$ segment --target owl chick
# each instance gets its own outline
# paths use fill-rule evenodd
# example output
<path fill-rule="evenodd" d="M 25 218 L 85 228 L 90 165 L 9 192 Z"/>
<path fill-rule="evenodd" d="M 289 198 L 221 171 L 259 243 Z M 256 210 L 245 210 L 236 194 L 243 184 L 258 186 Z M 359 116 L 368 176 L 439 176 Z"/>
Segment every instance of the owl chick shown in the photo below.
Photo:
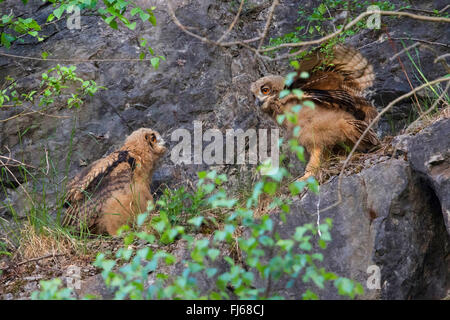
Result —
<path fill-rule="evenodd" d="M 310 156 L 304 175 L 298 180 L 305 180 L 311 176 L 317 176 L 322 160 L 337 146 L 347 146 L 355 144 L 370 123 L 378 113 L 375 107 L 364 98 L 364 90 L 373 84 L 374 77 L 373 68 L 359 52 L 352 48 L 346 46 L 338 45 L 333 48 L 333 53 L 330 57 L 317 50 L 305 57 L 299 64 L 297 75 L 287 86 L 283 76 L 270 75 L 262 78 L 251 84 L 250 89 L 256 98 L 256 104 L 261 107 L 263 111 L 275 118 L 286 111 L 292 111 L 293 107 L 307 100 L 314 102 L 314 108 L 303 106 L 298 113 L 298 120 L 297 124 L 300 128 L 298 140 L 300 144 L 305 147 Z M 370 130 L 364 137 L 358 147 L 358 151 L 367 151 L 380 143 L 374 131 Z M 302 93 L 298 95 L 292 93 L 280 99 L 280 92 L 286 89 L 301 89 Z M 295 125 L 284 119 L 283 125 L 292 131 Z M 308 72 L 309 78 L 303 77 L 302 72 Z"/>
<path fill-rule="evenodd" d="M 74 226 L 78 231 L 82 228 L 88 228 L 92 233 L 115 235 L 119 227 L 132 221 L 136 215 L 146 210 L 148 201 L 153 199 L 150 190 L 151 178 L 158 162 L 165 152 L 164 142 L 158 132 L 145 128 L 141 128 L 129 135 L 120 149 L 94 162 L 79 173 L 68 185 L 65 204 L 66 214 L 62 222 L 63 226 Z"/>

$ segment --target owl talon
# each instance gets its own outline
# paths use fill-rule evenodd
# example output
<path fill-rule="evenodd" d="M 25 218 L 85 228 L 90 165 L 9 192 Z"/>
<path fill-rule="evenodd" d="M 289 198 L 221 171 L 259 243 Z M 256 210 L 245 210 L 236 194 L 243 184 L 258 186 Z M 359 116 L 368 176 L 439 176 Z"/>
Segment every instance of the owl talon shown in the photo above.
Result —
<path fill-rule="evenodd" d="M 305 181 L 310 177 L 312 176 L 313 178 L 314 174 L 311 172 L 305 172 L 305 174 L 300 178 L 296 180 L 296 181 L 300 182 Z"/>

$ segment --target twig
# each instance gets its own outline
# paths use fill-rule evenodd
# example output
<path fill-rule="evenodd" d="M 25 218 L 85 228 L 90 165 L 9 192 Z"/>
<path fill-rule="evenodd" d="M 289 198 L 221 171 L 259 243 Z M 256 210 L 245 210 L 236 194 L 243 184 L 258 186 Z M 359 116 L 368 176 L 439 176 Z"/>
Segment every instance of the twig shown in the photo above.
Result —
<path fill-rule="evenodd" d="M 450 23 L 450 18 L 440 17 L 432 17 L 414 14 L 405 12 L 391 11 L 367 11 L 362 13 L 342 28 L 335 32 L 321 38 L 315 40 L 298 42 L 296 43 L 286 43 L 276 46 L 264 49 L 258 50 L 261 52 L 267 52 L 277 50 L 284 48 L 288 48 L 305 46 L 309 45 L 320 44 L 324 42 L 337 36 L 343 32 L 349 29 L 355 25 L 360 21 L 366 17 L 375 13 L 382 15 L 391 16 L 401 16 L 423 21 L 438 22 L 445 22 Z M 294 53 L 289 56 L 299 55 L 298 53 Z"/>
<path fill-rule="evenodd" d="M 47 254 L 47 255 L 35 258 L 24 261 L 21 262 L 16 265 L 18 266 L 31 262 L 33 262 L 49 258 L 54 257 L 63 256 L 67 254 L 62 253 L 60 254 Z"/>
<path fill-rule="evenodd" d="M 55 58 L 45 58 L 47 59 L 42 58 L 26 56 L 11 54 L 0 52 L 0 56 L 2 56 L 14 58 L 32 60 L 39 61 L 62 62 L 78 63 L 89 62 L 132 62 L 149 61 L 152 59 L 146 58 L 142 59 L 138 58 L 118 58 L 96 59 L 77 59 Z"/>
<path fill-rule="evenodd" d="M 276 7 L 279 3 L 279 0 L 274 0 L 270 9 L 268 15 L 265 27 L 263 32 L 261 36 L 260 42 L 258 46 L 257 51 L 261 51 L 260 50 L 267 35 L 273 18 L 274 11 Z"/>
<path fill-rule="evenodd" d="M 34 110 L 36 111 L 25 112 L 27 113 L 23 112 L 20 113 L 5 119 L 0 119 L 0 122 L 6 122 L 22 116 L 26 116 L 38 113 L 42 115 L 54 118 L 70 118 L 70 116 L 63 116 L 47 114 L 39 110 Z"/>
<path fill-rule="evenodd" d="M 6 160 L 6 163 L 3 164 L 8 165 L 10 165 L 7 163 L 10 161 L 16 162 L 18 164 L 12 165 L 9 166 L 26 166 L 31 168 L 36 169 L 36 167 L 29 165 L 28 165 L 17 160 L 10 157 L 8 157 L 0 155 L 0 158 Z"/>
<path fill-rule="evenodd" d="M 45 146 L 46 165 L 46 171 L 45 175 L 48 175 L 50 167 L 49 169 L 48 151 L 46 147 Z"/>
<path fill-rule="evenodd" d="M 411 89 L 414 89 L 414 87 L 411 82 L 405 67 L 399 55 L 397 55 L 397 58 L 399 63 Z M 392 40 L 388 31 L 386 30 L 385 32 L 388 38 L 388 40 L 392 47 L 395 53 L 397 54 L 397 49 L 395 44 Z M 420 113 L 422 113 L 422 110 L 419 103 L 418 98 L 416 94 L 414 94 L 414 99 L 415 97 L 417 107 Z"/>
<path fill-rule="evenodd" d="M 450 45 L 448 44 L 437 42 L 430 41 L 422 39 L 414 38 L 410 38 L 404 37 L 394 38 L 393 36 L 392 40 L 408 40 L 420 42 L 426 43 L 432 45 L 437 45 L 444 46 L 448 48 L 450 48 Z"/>
<path fill-rule="evenodd" d="M 223 39 L 224 40 L 232 30 L 237 22 L 239 18 L 242 11 L 245 0 L 241 0 L 241 3 L 237 13 L 233 21 L 230 25 L 226 32 L 217 40 L 217 42 L 221 43 Z"/>
<path fill-rule="evenodd" d="M 435 14 L 435 12 L 433 11 L 423 9 L 413 8 L 402 8 L 399 10 L 407 10 L 419 12 L 423 12 L 433 14 Z M 437 12 L 440 13 L 441 13 L 447 10 L 450 6 L 450 5 L 445 6 L 443 9 L 442 9 Z"/>
<path fill-rule="evenodd" d="M 443 60 L 449 57 L 450 57 L 450 53 L 446 53 L 448 54 L 444 54 L 442 55 L 437 57 L 434 61 L 435 64 L 437 62 Z"/>
<path fill-rule="evenodd" d="M 414 121 L 409 125 L 407 129 L 411 127 L 416 123 L 434 110 L 439 103 L 441 101 L 442 101 L 445 95 L 450 87 L 450 82 L 448 82 L 445 88 L 441 94 L 438 98 L 427 111 L 423 113 Z"/>
<path fill-rule="evenodd" d="M 405 48 L 399 52 L 398 51 L 395 55 L 390 58 L 389 59 L 390 63 L 391 62 L 399 56 L 408 51 L 411 49 L 412 49 L 420 45 L 418 42 L 413 43 L 415 44 L 409 46 Z"/>
<path fill-rule="evenodd" d="M 21 186 L 21 187 L 27 196 L 30 200 L 33 205 L 34 207 L 35 205 L 35 204 L 32 198 L 29 194 L 25 187 L 20 183 L 16 177 L 11 171 L 8 167 L 9 166 L 6 166 L 4 162 L 0 159 L 0 163 L 5 169 L 13 178 L 18 185 Z"/>
<path fill-rule="evenodd" d="M 219 46 L 226 47 L 236 45 L 241 45 L 245 46 L 246 44 L 251 43 L 257 41 L 261 39 L 260 37 L 238 41 L 226 42 L 221 42 L 215 41 L 192 32 L 180 22 L 176 16 L 171 3 L 171 0 L 167 0 L 167 4 L 168 10 L 172 20 L 182 31 L 195 38 L 198 39 L 203 42 Z M 257 50 L 256 49 L 249 47 L 253 50 Z"/>

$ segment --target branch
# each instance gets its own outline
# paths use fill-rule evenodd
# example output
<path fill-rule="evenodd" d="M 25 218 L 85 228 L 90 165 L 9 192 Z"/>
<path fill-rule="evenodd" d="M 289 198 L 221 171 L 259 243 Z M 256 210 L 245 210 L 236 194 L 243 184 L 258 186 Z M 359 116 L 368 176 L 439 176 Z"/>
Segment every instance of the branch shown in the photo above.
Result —
<path fill-rule="evenodd" d="M 374 14 L 377 14 L 389 16 L 402 16 L 423 21 L 440 22 L 445 22 L 450 23 L 450 18 L 440 17 L 432 17 L 404 12 L 392 11 L 367 11 L 362 13 L 342 28 L 340 30 L 318 39 L 309 41 L 304 41 L 296 43 L 289 43 L 281 44 L 277 46 L 260 50 L 260 52 L 268 52 L 285 48 L 289 48 L 320 44 L 324 42 L 337 36 L 343 32 L 351 28 L 367 16 Z M 301 51 L 299 52 L 293 53 L 287 56 L 294 56 L 298 55 Z"/>
<path fill-rule="evenodd" d="M 261 39 L 259 44 L 257 50 L 260 51 L 263 44 L 264 40 L 266 37 L 271 24 L 275 8 L 279 4 L 279 0 L 274 0 L 268 14 L 268 16 L 264 30 L 261 36 Z"/>
<path fill-rule="evenodd" d="M 31 165 L 28 165 L 24 163 L 10 157 L 8 157 L 0 155 L 0 159 L 6 160 L 6 163 L 2 163 L 6 166 L 7 165 L 9 165 L 9 161 L 11 161 L 17 163 L 9 166 L 26 166 L 35 169 L 37 168 Z"/>
<path fill-rule="evenodd" d="M 411 127 L 427 115 L 433 111 L 436 107 L 443 99 L 447 92 L 450 87 L 450 80 L 441 94 L 438 98 L 427 111 L 423 113 L 414 121 L 409 125 L 407 129 Z"/>
<path fill-rule="evenodd" d="M 172 20 L 182 31 L 191 36 L 203 42 L 223 47 L 226 47 L 236 45 L 242 45 L 248 47 L 249 49 L 256 50 L 256 49 L 246 46 L 246 44 L 251 43 L 257 41 L 261 39 L 261 37 L 257 37 L 255 38 L 238 41 L 226 42 L 215 41 L 192 32 L 180 22 L 176 16 L 172 6 L 171 0 L 167 0 L 167 5 L 170 16 Z M 240 14 L 240 12 L 237 13 Z"/>
<path fill-rule="evenodd" d="M 43 256 L 31 259 L 24 261 L 21 262 L 16 265 L 18 266 L 31 262 L 33 262 L 49 258 L 61 256 L 63 256 L 66 254 L 48 254 Z"/>
<path fill-rule="evenodd" d="M 241 3 L 237 13 L 233 21 L 230 25 L 226 32 L 216 41 L 220 43 L 221 41 L 227 37 L 227 36 L 232 30 L 237 22 L 242 11 L 245 0 L 241 0 Z"/>
<path fill-rule="evenodd" d="M 0 158 L 0 165 L 5 168 L 5 169 L 13 178 L 18 185 L 21 186 L 21 187 L 31 202 L 34 207 L 35 205 L 35 204 L 32 198 L 24 186 L 20 183 L 16 177 L 6 165 Z"/>
<path fill-rule="evenodd" d="M 3 56 L 13 58 L 32 60 L 39 61 L 62 62 L 76 63 L 91 62 L 133 62 L 148 61 L 152 60 L 148 58 L 143 59 L 137 58 L 117 58 L 95 59 L 76 59 L 54 58 L 45 58 L 47 59 L 42 58 L 26 56 L 10 54 L 2 52 L 0 52 L 0 56 Z"/>

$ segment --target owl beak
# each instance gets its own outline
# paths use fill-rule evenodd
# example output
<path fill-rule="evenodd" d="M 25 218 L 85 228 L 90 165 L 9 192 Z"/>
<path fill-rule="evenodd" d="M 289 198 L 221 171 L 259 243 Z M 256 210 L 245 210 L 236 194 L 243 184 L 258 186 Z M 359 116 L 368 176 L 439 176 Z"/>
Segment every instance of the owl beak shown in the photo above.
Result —
<path fill-rule="evenodd" d="M 165 146 L 165 141 L 160 135 L 159 137 L 158 135 L 157 140 L 158 145 L 163 146 Z"/>
<path fill-rule="evenodd" d="M 263 100 L 260 100 L 260 99 L 256 97 L 255 101 L 255 105 L 258 107 L 261 107 L 263 104 Z"/>

